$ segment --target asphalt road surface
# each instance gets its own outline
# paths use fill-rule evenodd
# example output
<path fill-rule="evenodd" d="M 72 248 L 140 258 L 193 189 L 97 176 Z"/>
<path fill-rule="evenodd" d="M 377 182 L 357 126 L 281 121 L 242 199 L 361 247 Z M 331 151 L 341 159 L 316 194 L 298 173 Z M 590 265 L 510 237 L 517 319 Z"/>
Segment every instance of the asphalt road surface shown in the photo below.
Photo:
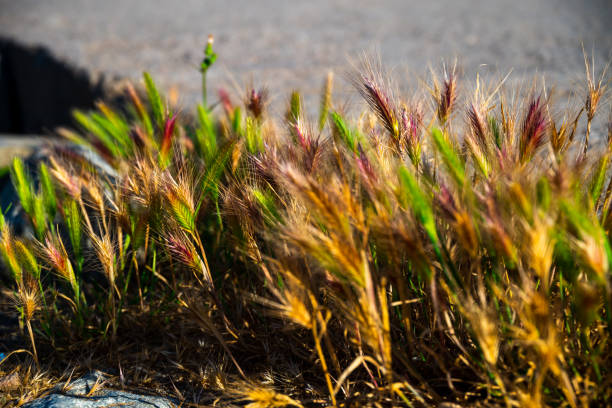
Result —
<path fill-rule="evenodd" d="M 0 36 L 14 39 L 24 44 L 45 46 L 59 59 L 86 70 L 96 77 L 101 73 L 107 78 L 139 78 L 143 70 L 150 71 L 165 89 L 177 89 L 181 105 L 188 106 L 200 97 L 200 79 L 197 68 L 208 33 L 214 34 L 218 61 L 210 73 L 213 88 L 242 88 L 252 80 L 256 85 L 266 84 L 275 102 L 284 101 L 291 89 L 300 88 L 313 103 L 327 72 L 332 69 L 340 79 L 362 52 L 379 55 L 384 65 L 402 86 L 427 73 L 429 64 L 436 67 L 457 57 L 459 69 L 465 79 L 473 80 L 478 72 L 495 72 L 501 75 L 513 70 L 511 77 L 517 83 L 542 74 L 563 93 L 585 76 L 581 43 L 595 58 L 596 65 L 601 68 L 612 58 L 612 0 L 431 0 L 427 1 L 405 0 L 374 1 L 368 0 L 313 0 L 301 1 L 279 0 L 226 0 L 222 1 L 188 0 L 0 0 Z"/>

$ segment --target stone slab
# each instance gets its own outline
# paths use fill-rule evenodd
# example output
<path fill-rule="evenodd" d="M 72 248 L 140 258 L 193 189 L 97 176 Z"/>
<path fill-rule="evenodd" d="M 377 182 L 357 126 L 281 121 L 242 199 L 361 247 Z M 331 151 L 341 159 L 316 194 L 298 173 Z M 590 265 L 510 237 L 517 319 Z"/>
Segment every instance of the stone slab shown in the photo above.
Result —
<path fill-rule="evenodd" d="M 104 378 L 102 374 L 95 372 L 72 382 L 66 387 L 58 385 L 55 391 L 44 397 L 23 405 L 24 408 L 91 408 L 114 407 L 149 408 L 173 408 L 178 406 L 176 401 L 157 396 L 140 395 L 134 393 L 103 388 Z"/>
<path fill-rule="evenodd" d="M 21 157 L 26 157 L 32 154 L 37 149 L 43 146 L 45 140 L 43 137 L 32 135 L 12 135 L 0 134 L 0 169 L 10 165 L 14 157 L 18 156 Z"/>

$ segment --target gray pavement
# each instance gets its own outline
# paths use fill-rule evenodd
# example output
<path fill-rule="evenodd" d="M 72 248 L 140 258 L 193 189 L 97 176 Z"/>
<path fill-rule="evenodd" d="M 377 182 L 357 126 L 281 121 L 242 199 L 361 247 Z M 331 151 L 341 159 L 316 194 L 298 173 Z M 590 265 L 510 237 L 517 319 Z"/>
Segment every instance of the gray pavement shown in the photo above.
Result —
<path fill-rule="evenodd" d="M 331 69 L 340 75 L 350 68 L 349 59 L 358 57 L 361 52 L 377 50 L 385 66 L 392 71 L 400 83 L 411 83 L 415 77 L 426 73 L 428 64 L 438 65 L 442 59 L 451 60 L 456 56 L 461 70 L 467 78 L 475 78 L 476 72 L 496 70 L 504 74 L 514 68 L 512 78 L 518 82 L 542 73 L 563 92 L 583 76 L 582 42 L 588 51 L 593 50 L 597 64 L 602 67 L 612 56 L 612 2 L 608 0 L 447 0 L 438 1 L 394 0 L 383 1 L 353 0 L 264 1 L 246 0 L 207 1 L 201 0 L 0 0 L 0 36 L 9 37 L 25 44 L 46 46 L 57 57 L 96 75 L 101 73 L 110 78 L 139 78 L 142 70 L 149 70 L 165 89 L 173 87 L 179 91 L 181 103 L 186 106 L 199 99 L 200 79 L 197 68 L 208 33 L 214 34 L 219 58 L 210 75 L 214 89 L 220 85 L 233 89 L 235 83 L 241 87 L 252 79 L 256 85 L 265 83 L 276 101 L 283 101 L 292 88 L 299 88 L 314 101 L 326 72 Z"/>

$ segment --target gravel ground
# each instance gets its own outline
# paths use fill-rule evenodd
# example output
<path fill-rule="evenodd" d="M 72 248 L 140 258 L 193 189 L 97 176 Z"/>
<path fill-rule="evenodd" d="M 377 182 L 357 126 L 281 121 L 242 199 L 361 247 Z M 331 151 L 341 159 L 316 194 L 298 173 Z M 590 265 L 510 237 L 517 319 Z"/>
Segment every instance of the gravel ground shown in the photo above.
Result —
<path fill-rule="evenodd" d="M 402 84 L 426 73 L 428 64 L 439 66 L 442 59 L 451 60 L 457 56 L 461 72 L 468 78 L 474 79 L 477 72 L 494 71 L 501 75 L 513 69 L 512 77 L 517 83 L 541 73 L 563 93 L 576 81 L 583 78 L 582 42 L 588 51 L 593 50 L 597 65 L 601 67 L 612 58 L 612 2 L 608 0 L 445 0 L 441 1 L 391 0 L 386 1 L 346 0 L 273 1 L 233 0 L 220 1 L 182 0 L 177 2 L 157 0 L 0 0 L 0 36 L 8 37 L 29 45 L 44 45 L 57 57 L 96 75 L 102 74 L 109 78 L 139 78 L 142 69 L 150 71 L 166 90 L 173 87 L 179 91 L 180 101 L 185 106 L 199 99 L 199 75 L 197 67 L 207 35 L 215 34 L 219 62 L 210 73 L 213 84 L 241 88 L 251 80 L 256 84 L 266 84 L 277 103 L 284 100 L 292 88 L 301 88 L 311 101 L 316 98 L 326 72 L 331 69 L 341 76 L 351 67 L 349 60 L 357 57 L 364 51 L 379 53 L 384 64 Z"/>

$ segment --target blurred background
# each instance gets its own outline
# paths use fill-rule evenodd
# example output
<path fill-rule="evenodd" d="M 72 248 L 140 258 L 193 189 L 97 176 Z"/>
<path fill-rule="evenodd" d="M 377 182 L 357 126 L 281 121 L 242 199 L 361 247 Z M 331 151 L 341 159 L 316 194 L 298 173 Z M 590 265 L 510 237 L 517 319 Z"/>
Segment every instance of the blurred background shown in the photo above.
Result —
<path fill-rule="evenodd" d="M 510 82 L 523 83 L 543 74 L 562 96 L 584 78 L 583 44 L 586 51 L 594 56 L 596 67 L 602 68 L 612 57 L 612 0 L 439 0 L 435 1 L 399 0 L 376 1 L 358 0 L 261 1 L 247 0 L 208 1 L 204 0 L 0 0 L 0 132 L 4 134 L 42 134 L 50 132 L 55 126 L 70 124 L 70 110 L 73 106 L 88 107 L 98 98 L 112 98 L 123 80 L 140 81 L 142 70 L 149 71 L 167 94 L 176 98 L 179 107 L 189 110 L 200 98 L 200 76 L 198 69 L 208 34 L 214 34 L 218 60 L 209 73 L 210 100 L 216 99 L 216 90 L 222 87 L 239 97 L 248 83 L 269 88 L 272 110 L 281 111 L 292 89 L 301 89 L 310 109 L 316 110 L 319 91 L 328 70 L 335 73 L 334 97 L 336 101 L 357 99 L 344 78 L 363 52 L 379 57 L 399 87 L 408 90 L 428 75 L 429 65 L 438 71 L 444 61 L 451 64 L 455 59 L 463 83 L 475 80 L 476 74 L 502 77 L 511 71 Z"/>

